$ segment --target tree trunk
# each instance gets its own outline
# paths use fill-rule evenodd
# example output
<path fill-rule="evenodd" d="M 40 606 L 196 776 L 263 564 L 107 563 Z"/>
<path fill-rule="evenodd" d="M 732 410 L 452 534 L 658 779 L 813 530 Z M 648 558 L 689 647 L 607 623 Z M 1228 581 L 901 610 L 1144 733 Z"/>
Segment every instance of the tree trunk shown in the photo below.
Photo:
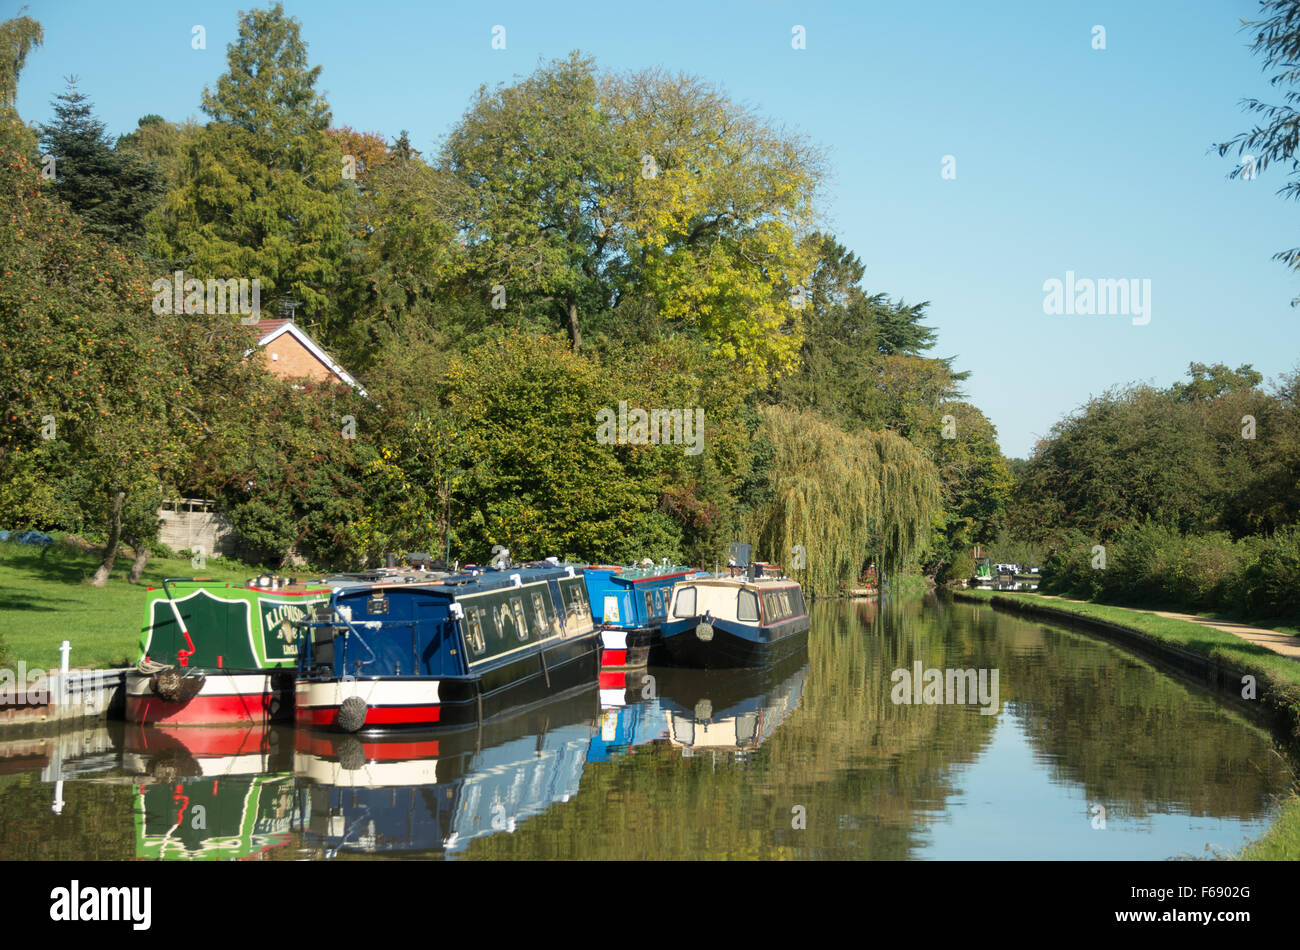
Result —
<path fill-rule="evenodd" d="M 134 559 L 127 577 L 128 584 L 139 584 L 149 557 L 149 550 L 146 543 L 138 539 L 132 539 L 130 542 L 134 552 Z"/>
<path fill-rule="evenodd" d="M 111 510 L 108 541 L 105 547 L 103 559 L 92 578 L 90 582 L 92 586 L 104 587 L 114 566 L 121 538 L 121 515 L 126 493 L 118 488 L 113 488 L 113 502 Z"/>
<path fill-rule="evenodd" d="M 579 310 L 575 299 L 569 299 L 568 306 L 569 334 L 571 339 L 572 350 L 575 354 L 580 352 L 581 344 L 581 333 L 579 325 Z"/>

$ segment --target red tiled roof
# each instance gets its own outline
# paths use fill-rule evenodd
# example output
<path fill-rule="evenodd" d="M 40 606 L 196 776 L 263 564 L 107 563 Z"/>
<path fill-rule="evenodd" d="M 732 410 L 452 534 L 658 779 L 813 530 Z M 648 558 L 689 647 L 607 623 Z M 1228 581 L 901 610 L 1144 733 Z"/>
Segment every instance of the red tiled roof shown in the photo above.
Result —
<path fill-rule="evenodd" d="M 261 320 L 254 325 L 259 334 L 259 338 L 267 335 L 279 329 L 286 324 L 293 322 L 292 320 L 285 318 L 279 318 L 277 319 Z"/>

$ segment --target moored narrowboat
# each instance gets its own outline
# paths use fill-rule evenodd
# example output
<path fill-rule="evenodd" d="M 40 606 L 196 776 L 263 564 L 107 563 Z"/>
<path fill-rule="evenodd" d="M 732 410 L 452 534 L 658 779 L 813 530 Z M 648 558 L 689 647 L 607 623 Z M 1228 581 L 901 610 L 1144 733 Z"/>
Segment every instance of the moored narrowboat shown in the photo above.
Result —
<path fill-rule="evenodd" d="M 648 565 L 640 567 L 589 566 L 584 571 L 593 617 L 602 635 L 601 684 L 602 690 L 618 690 L 627 688 L 626 672 L 643 668 L 653 659 L 662 659 L 658 654 L 661 647 L 660 627 L 667 616 L 668 603 L 673 585 L 679 581 L 698 576 L 698 572 L 688 566 Z"/>
<path fill-rule="evenodd" d="M 784 576 L 748 576 L 703 578 L 678 582 L 673 589 L 669 613 L 661 628 L 665 650 L 672 665 L 708 668 L 743 668 L 760 666 L 775 662 L 805 646 L 810 623 L 802 590 L 797 582 Z"/>
<path fill-rule="evenodd" d="M 308 624 L 310 643 L 301 651 L 295 691 L 297 724 L 354 733 L 474 724 L 598 679 L 599 643 L 582 574 L 569 565 L 494 569 L 450 576 L 425 584 L 361 584 L 337 588 Z"/>
<path fill-rule="evenodd" d="M 132 722 L 176 725 L 261 724 L 288 716 L 298 649 L 299 623 L 319 604 L 326 603 L 331 590 L 325 586 L 301 585 L 284 579 L 265 576 L 242 586 L 202 579 L 167 578 L 160 589 L 150 588 L 145 610 L 136 669 L 128 673 L 126 683 L 126 718 Z"/>

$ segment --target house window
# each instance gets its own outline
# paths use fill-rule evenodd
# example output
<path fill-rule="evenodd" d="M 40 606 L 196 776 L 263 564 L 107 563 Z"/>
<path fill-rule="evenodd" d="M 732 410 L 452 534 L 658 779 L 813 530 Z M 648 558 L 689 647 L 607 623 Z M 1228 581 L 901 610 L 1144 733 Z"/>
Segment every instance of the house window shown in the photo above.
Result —
<path fill-rule="evenodd" d="M 677 591 L 673 614 L 675 617 L 684 618 L 696 616 L 696 587 L 686 587 Z"/>
<path fill-rule="evenodd" d="M 744 622 L 757 622 L 759 618 L 758 598 L 756 592 L 745 590 L 741 590 L 738 595 L 737 620 Z"/>

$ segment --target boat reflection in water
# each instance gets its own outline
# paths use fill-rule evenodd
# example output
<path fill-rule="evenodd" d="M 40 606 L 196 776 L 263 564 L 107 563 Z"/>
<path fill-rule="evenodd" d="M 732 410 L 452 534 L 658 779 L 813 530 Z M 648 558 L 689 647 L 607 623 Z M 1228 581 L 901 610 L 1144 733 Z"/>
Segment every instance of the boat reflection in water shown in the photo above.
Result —
<path fill-rule="evenodd" d="M 600 729 L 592 738 L 587 761 L 602 762 L 626 754 L 633 748 L 663 738 L 666 733 L 666 724 L 662 708 L 654 698 L 657 688 L 657 678 L 645 670 L 614 674 L 626 679 L 618 689 L 605 689 L 607 673 L 602 673 Z"/>
<path fill-rule="evenodd" d="M 299 813 L 306 846 L 320 849 L 328 859 L 342 851 L 366 854 L 440 854 L 450 857 L 465 850 L 472 839 L 496 833 L 512 833 L 520 822 L 576 795 L 600 711 L 596 683 L 510 717 L 453 732 L 365 737 L 300 729 L 295 738 L 294 771 L 299 780 Z"/>
<path fill-rule="evenodd" d="M 809 666 L 807 651 L 803 649 L 769 667 L 750 670 L 715 671 L 679 668 L 654 669 L 666 724 L 668 742 L 682 749 L 683 756 L 691 756 L 703 751 L 728 751 L 743 759 L 769 737 L 799 705 Z"/>
<path fill-rule="evenodd" d="M 186 727 L 128 726 L 124 737 L 123 770 L 145 777 L 135 786 L 134 813 L 137 857 L 154 860 L 225 860 L 254 858 L 291 843 L 294 778 L 289 769 L 292 761 L 291 732 L 284 728 L 262 725 L 254 727 Z"/>

